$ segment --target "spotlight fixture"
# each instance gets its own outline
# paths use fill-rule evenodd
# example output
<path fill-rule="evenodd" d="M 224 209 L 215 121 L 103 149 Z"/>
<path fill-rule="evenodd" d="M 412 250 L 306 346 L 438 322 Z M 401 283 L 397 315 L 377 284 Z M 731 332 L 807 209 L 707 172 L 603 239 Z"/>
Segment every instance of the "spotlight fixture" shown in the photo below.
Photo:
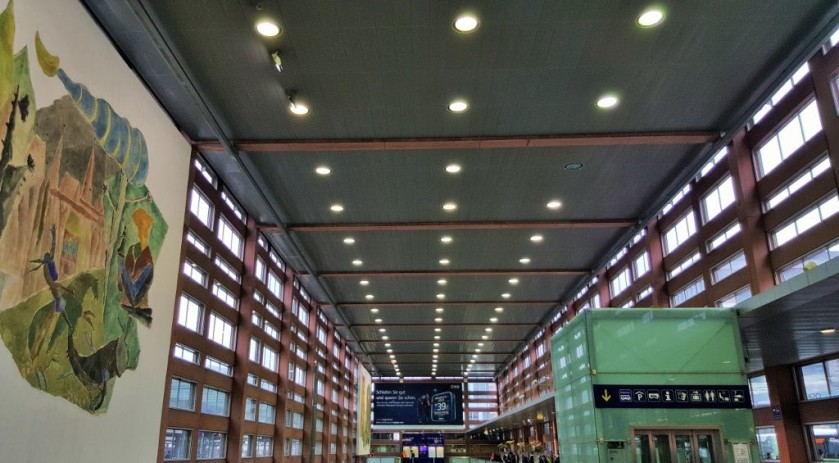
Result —
<path fill-rule="evenodd" d="M 656 26 L 662 22 L 664 18 L 664 13 L 659 9 L 655 8 L 651 8 L 646 10 L 639 16 L 637 20 L 637 24 L 641 27 L 646 28 Z"/>
<path fill-rule="evenodd" d="M 258 33 L 266 37 L 275 37 L 281 33 L 282 29 L 273 20 L 264 19 L 257 22 L 255 27 Z"/>
<path fill-rule="evenodd" d="M 456 31 L 465 33 L 474 31 L 479 25 L 478 18 L 472 15 L 466 14 L 460 16 L 454 21 L 453 26 Z"/>
<path fill-rule="evenodd" d="M 271 57 L 274 65 L 278 72 L 283 72 L 283 68 L 281 55 L 279 50 L 272 52 Z"/>
<path fill-rule="evenodd" d="M 292 91 L 287 93 L 287 97 L 289 102 L 289 110 L 294 114 L 300 116 L 306 115 L 310 112 L 310 108 L 304 103 L 296 99 L 296 92 Z"/>
<path fill-rule="evenodd" d="M 619 102 L 619 100 L 617 96 L 609 94 L 610 95 L 604 95 L 599 99 L 597 100 L 596 105 L 598 108 L 605 109 L 611 109 L 617 106 Z"/>
<path fill-rule="evenodd" d="M 466 111 L 469 107 L 468 103 L 464 100 L 454 100 L 449 103 L 448 107 L 449 111 L 456 113 L 460 113 Z"/>
<path fill-rule="evenodd" d="M 554 210 L 559 209 L 562 205 L 561 201 L 557 200 L 552 200 L 546 204 L 546 208 L 547 207 Z"/>

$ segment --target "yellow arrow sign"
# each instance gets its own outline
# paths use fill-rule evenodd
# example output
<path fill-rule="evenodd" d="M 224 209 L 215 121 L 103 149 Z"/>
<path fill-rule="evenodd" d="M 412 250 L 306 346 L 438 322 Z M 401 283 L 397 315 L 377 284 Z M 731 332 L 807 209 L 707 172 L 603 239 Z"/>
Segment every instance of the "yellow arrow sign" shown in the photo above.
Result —
<path fill-rule="evenodd" d="M 604 390 L 604 391 L 601 397 L 606 402 L 607 402 L 613 397 L 609 394 L 608 390 Z"/>

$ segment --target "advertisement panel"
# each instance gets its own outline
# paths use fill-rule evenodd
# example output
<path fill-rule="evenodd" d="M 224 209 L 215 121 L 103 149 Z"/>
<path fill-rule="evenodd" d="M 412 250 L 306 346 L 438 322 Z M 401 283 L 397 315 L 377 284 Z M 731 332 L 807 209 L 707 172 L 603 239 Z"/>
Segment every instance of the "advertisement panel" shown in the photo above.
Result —
<path fill-rule="evenodd" d="M 463 383 L 377 383 L 373 393 L 374 416 L 373 425 L 378 428 L 421 429 L 433 428 L 438 429 L 459 429 L 464 427 L 463 410 Z"/>
<path fill-rule="evenodd" d="M 358 419 L 356 431 L 356 436 L 355 455 L 369 455 L 371 447 L 371 410 L 372 378 L 368 371 L 359 363 L 358 367 L 357 376 L 358 385 L 356 409 Z"/>
<path fill-rule="evenodd" d="M 436 459 L 444 459 L 444 450 L 445 438 L 444 434 L 425 434 L 403 433 L 401 441 L 402 445 L 402 463 L 436 463 Z"/>

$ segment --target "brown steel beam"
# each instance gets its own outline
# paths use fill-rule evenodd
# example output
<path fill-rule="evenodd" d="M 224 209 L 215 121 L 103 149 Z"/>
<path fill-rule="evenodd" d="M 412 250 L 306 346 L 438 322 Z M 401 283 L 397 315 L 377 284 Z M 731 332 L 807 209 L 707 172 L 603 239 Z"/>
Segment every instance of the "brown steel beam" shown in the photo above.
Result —
<path fill-rule="evenodd" d="M 374 138 L 360 139 L 251 140 L 239 140 L 232 143 L 237 151 L 257 153 L 308 152 L 381 151 L 425 150 L 540 148 L 590 146 L 653 145 L 680 145 L 709 144 L 718 140 L 720 136 L 719 132 L 692 131 L 694 132 L 662 132 L 544 135 L 489 137 L 442 137 L 378 139 Z M 193 141 L 193 146 L 202 151 L 219 152 L 226 152 L 227 148 L 220 142 L 213 140 Z"/>
<path fill-rule="evenodd" d="M 331 272 L 329 271 L 318 273 L 318 277 L 333 278 L 359 278 L 382 277 L 433 277 L 476 276 L 572 276 L 589 275 L 591 271 L 586 269 L 544 270 L 472 270 L 450 271 L 405 271 L 395 272 L 379 271 L 357 272 Z"/>
<path fill-rule="evenodd" d="M 396 328 L 411 327 L 463 327 L 482 326 L 480 327 L 491 326 L 537 326 L 539 323 L 454 323 L 421 323 L 399 324 L 391 324 L 372 323 L 368 324 L 358 324 L 342 325 L 336 324 L 333 326 L 340 327 L 355 328 L 378 327 Z"/>
<path fill-rule="evenodd" d="M 434 342 L 439 343 L 460 343 L 483 342 L 492 342 L 493 344 L 504 343 L 522 343 L 523 339 L 469 339 L 447 340 L 420 339 L 404 340 L 393 340 L 383 341 L 380 339 L 370 339 L 366 340 L 358 340 L 358 344 L 367 343 L 383 344 L 384 342 L 394 344 L 422 343 L 426 342 L 430 343 Z"/>
<path fill-rule="evenodd" d="M 390 353 L 368 352 L 368 356 L 372 357 L 377 356 L 387 356 L 391 355 L 406 356 L 419 356 L 442 355 L 461 355 L 470 356 L 474 354 L 483 355 L 512 355 L 515 351 L 505 352 L 490 351 L 477 353 L 470 351 L 459 351 L 457 352 L 439 352 L 435 353 L 423 352 L 396 352 Z"/>
<path fill-rule="evenodd" d="M 479 365 L 488 365 L 505 364 L 505 361 L 477 361 L 473 363 L 470 361 L 463 361 L 459 362 L 438 362 L 438 365 L 462 365 L 466 364 Z M 429 367 L 433 365 L 427 361 L 422 362 L 396 362 L 400 367 L 400 370 L 403 365 L 425 365 Z M 376 365 L 392 365 L 392 363 L 388 362 L 372 362 Z"/>
<path fill-rule="evenodd" d="M 612 219 L 610 220 L 576 220 L 554 221 L 525 221 L 481 222 L 421 222 L 409 223 L 405 222 L 389 223 L 353 223 L 339 224 L 331 223 L 309 224 L 289 224 L 285 230 L 270 224 L 261 224 L 260 230 L 266 232 L 347 232 L 380 231 L 429 231 L 452 230 L 505 230 L 528 229 L 571 229 L 594 228 L 628 228 L 636 225 L 638 221 L 634 219 Z"/>
<path fill-rule="evenodd" d="M 368 302 L 337 302 L 335 306 L 342 307 L 353 308 L 358 307 L 405 306 L 428 305 L 442 306 L 463 305 L 502 305 L 506 306 L 525 305 L 540 305 L 557 304 L 557 301 L 490 301 L 462 301 L 450 302 L 435 300 L 437 301 L 422 301 L 408 302 L 400 301 L 378 302 L 374 303 Z"/>

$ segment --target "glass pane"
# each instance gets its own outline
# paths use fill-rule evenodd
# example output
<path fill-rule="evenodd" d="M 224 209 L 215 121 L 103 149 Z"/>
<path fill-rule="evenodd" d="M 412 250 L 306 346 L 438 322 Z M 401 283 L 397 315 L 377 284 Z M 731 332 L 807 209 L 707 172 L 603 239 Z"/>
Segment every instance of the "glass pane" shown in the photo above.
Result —
<path fill-rule="evenodd" d="M 713 439 L 712 435 L 708 434 L 697 435 L 697 446 L 699 463 L 715 463 Z"/>
<path fill-rule="evenodd" d="M 816 457 L 816 461 L 839 461 L 839 432 L 839 424 L 831 423 L 833 424 L 814 425 L 810 427 L 813 446 Z"/>
<path fill-rule="evenodd" d="M 815 364 L 808 365 L 801 367 L 801 370 L 805 393 L 805 398 L 809 400 L 825 398 L 829 397 L 829 392 L 824 368 L 824 364 L 820 362 Z"/>
<path fill-rule="evenodd" d="M 692 448 L 691 435 L 675 435 L 676 453 L 676 463 L 694 463 L 692 457 L 693 452 Z"/>
<path fill-rule="evenodd" d="M 670 449 L 669 434 L 658 434 L 654 436 L 655 456 L 655 463 L 673 463 Z"/>
<path fill-rule="evenodd" d="M 775 431 L 773 427 L 759 427 L 757 430 L 757 437 L 760 450 L 760 455 L 762 460 L 778 459 L 779 455 L 777 440 Z"/>
<path fill-rule="evenodd" d="M 636 457 L 635 459 L 636 463 L 652 463 L 650 452 L 650 448 L 649 435 L 645 434 L 635 434 L 635 449 Z"/>

